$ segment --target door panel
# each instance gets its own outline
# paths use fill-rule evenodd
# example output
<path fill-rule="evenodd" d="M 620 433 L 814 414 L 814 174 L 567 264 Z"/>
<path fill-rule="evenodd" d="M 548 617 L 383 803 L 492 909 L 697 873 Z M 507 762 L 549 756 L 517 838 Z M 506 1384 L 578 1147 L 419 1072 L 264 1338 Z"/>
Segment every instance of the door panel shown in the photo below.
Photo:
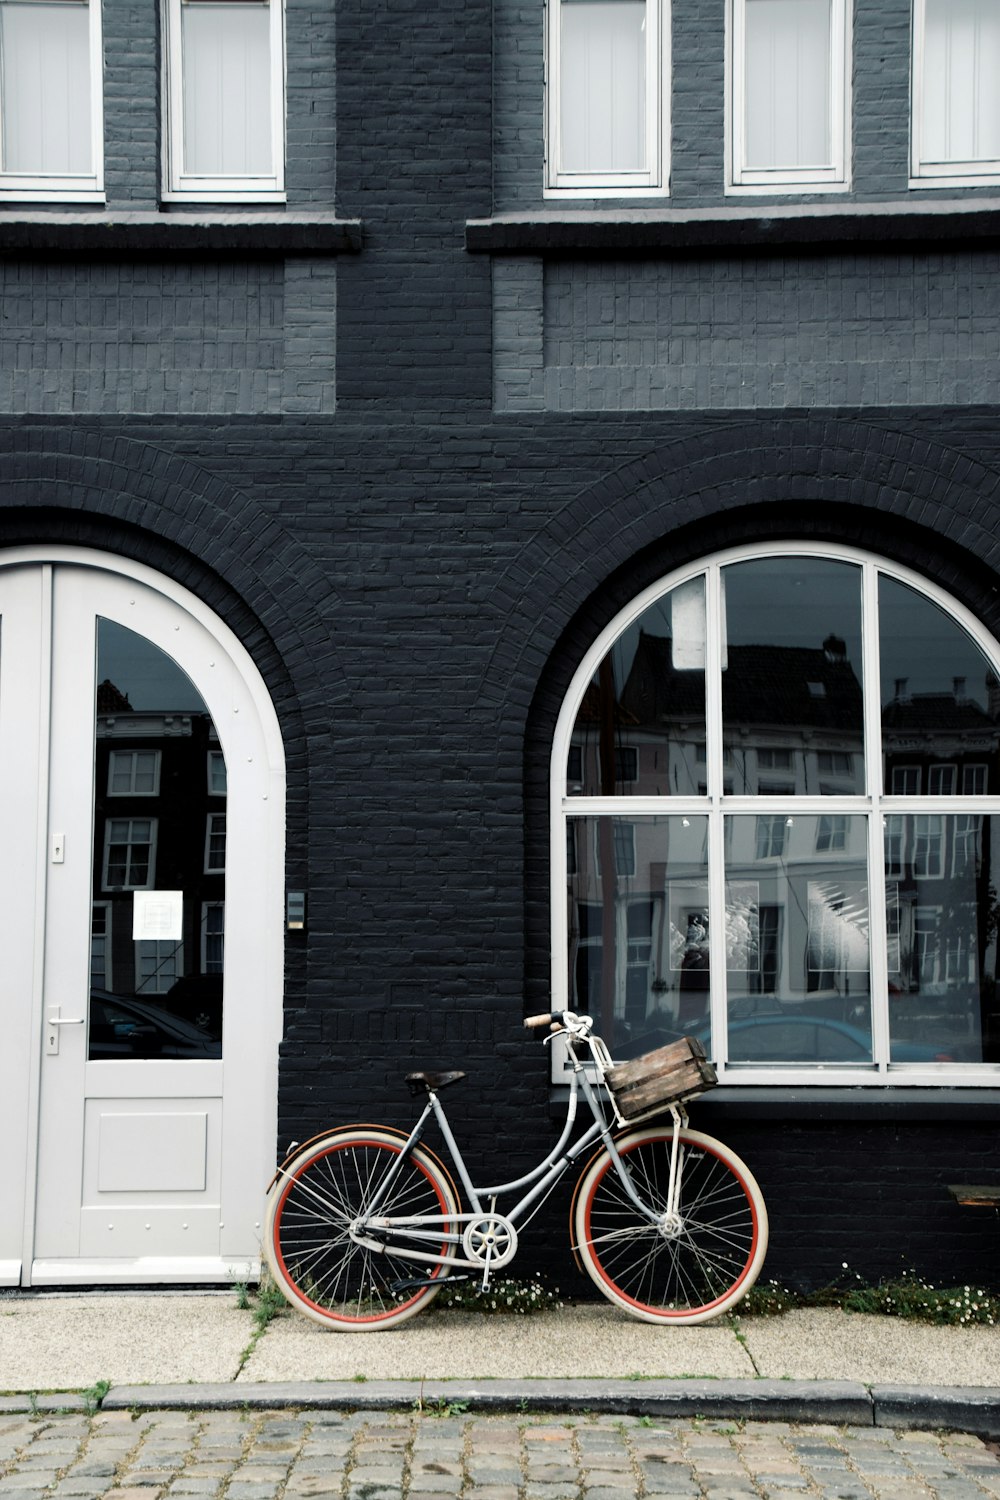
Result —
<path fill-rule="evenodd" d="M 7 930 L 19 957 L 7 991 L 18 1039 L 11 1120 L 23 1143 L 24 1251 L 0 1238 L 0 1275 L 34 1282 L 226 1279 L 231 1266 L 251 1267 L 258 1254 L 260 1200 L 273 1158 L 277 1043 L 280 1029 L 280 871 L 283 798 L 280 746 L 251 664 L 229 633 L 193 600 L 190 610 L 146 580 L 62 561 L 54 567 L 0 570 L 0 787 L 11 787 L 7 766 L 17 766 L 20 802 L 34 810 L 11 824 L 4 860 L 6 884 L 24 888 Z M 35 749 L 5 731 L 10 640 L 40 660 Z M 240 828 L 226 850 L 226 782 Z M 15 997 L 27 985 L 33 1005 Z M 36 934 L 33 949 L 17 931 Z"/>

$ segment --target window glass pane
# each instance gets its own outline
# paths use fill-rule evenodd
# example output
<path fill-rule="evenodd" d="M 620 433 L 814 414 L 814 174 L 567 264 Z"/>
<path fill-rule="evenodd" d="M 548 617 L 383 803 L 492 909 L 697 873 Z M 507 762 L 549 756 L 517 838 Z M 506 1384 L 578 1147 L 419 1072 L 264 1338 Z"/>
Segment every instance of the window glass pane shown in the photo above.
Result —
<path fill-rule="evenodd" d="M 1000 7 L 995 0 L 925 0 L 925 26 L 923 68 L 923 116 L 921 124 L 922 159 L 927 162 L 971 162 L 1000 159 L 1000 89 L 996 88 L 1000 72 Z"/>
<path fill-rule="evenodd" d="M 889 816 L 885 821 L 885 859 L 889 981 L 890 1053 L 892 1062 L 996 1060 L 1000 1056 L 996 991 L 997 897 L 997 832 L 994 819 L 974 814 L 944 815 Z"/>
<path fill-rule="evenodd" d="M 567 766 L 567 785 L 570 795 L 696 795 L 705 790 L 705 643 L 706 629 L 704 580 L 699 578 L 672 591 L 644 612 L 637 622 L 621 635 L 603 661 L 585 695 L 576 719 Z"/>
<path fill-rule="evenodd" d="M 866 1064 L 872 1061 L 867 854 L 867 819 L 862 816 L 782 816 L 727 818 L 726 923 L 729 1058 L 731 1062 Z"/>
<path fill-rule="evenodd" d="M 1000 735 L 996 715 L 1000 708 L 1000 685 L 988 659 L 957 622 L 927 598 L 900 582 L 882 577 L 879 586 L 879 604 L 884 786 L 894 794 L 948 795 L 960 789 L 966 793 L 997 791 L 996 761 Z"/>
<path fill-rule="evenodd" d="M 222 996 L 222 920 L 225 886 L 225 782 L 215 728 L 201 695 L 173 660 L 147 639 L 112 622 L 101 619 L 98 630 L 94 863 L 95 901 L 93 905 L 89 1053 L 91 1060 L 221 1057 Z M 165 894 L 159 910 L 168 927 L 136 928 L 136 893 Z M 176 928 L 170 918 L 169 896 L 181 892 L 181 908 Z M 155 793 L 158 817 L 147 815 Z"/>
<path fill-rule="evenodd" d="M 571 1008 L 594 1015 L 598 1030 L 618 1058 L 638 1055 L 686 1032 L 697 1032 L 708 1045 L 709 969 L 708 940 L 707 822 L 706 818 L 659 817 L 624 822 L 614 818 L 573 818 L 577 867 L 569 879 L 569 968 Z M 628 849 L 627 861 L 620 858 L 623 844 Z"/>
<path fill-rule="evenodd" d="M 727 624 L 722 688 L 725 750 L 734 794 L 856 794 L 864 791 L 861 614 L 861 570 L 854 565 L 807 558 L 771 558 L 736 564 L 723 570 Z M 773 756 L 781 748 L 780 776 Z"/>
<path fill-rule="evenodd" d="M 745 164 L 748 169 L 799 168 L 831 164 L 830 90 L 831 0 L 745 0 Z"/>
<path fill-rule="evenodd" d="M 267 4 L 245 4 L 235 0 L 199 0 L 181 5 L 182 70 L 184 105 L 184 173 L 207 176 L 268 176 L 273 172 L 271 138 L 270 16 Z"/>
<path fill-rule="evenodd" d="M 2 168 L 4 172 L 37 175 L 84 175 L 93 173 L 92 142 L 89 12 L 87 4 L 4 0 L 0 4 L 0 98 L 2 102 Z"/>
<path fill-rule="evenodd" d="M 645 94 L 646 0 L 560 0 L 560 100 L 561 172 L 639 171 L 646 170 Z"/>

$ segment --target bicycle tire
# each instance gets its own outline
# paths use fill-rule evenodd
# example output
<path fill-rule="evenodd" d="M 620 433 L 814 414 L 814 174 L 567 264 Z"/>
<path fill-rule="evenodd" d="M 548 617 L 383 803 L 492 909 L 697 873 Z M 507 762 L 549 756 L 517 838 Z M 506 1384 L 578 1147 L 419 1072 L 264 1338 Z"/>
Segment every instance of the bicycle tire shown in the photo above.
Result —
<path fill-rule="evenodd" d="M 757 1280 L 766 1252 L 768 1233 L 767 1213 L 759 1187 L 742 1160 L 720 1141 L 684 1128 L 680 1134 L 682 1184 L 679 1208 L 681 1224 L 671 1236 L 642 1217 L 625 1190 L 609 1152 L 602 1149 L 583 1171 L 575 1194 L 572 1215 L 573 1244 L 587 1272 L 606 1298 L 644 1321 L 692 1324 L 707 1321 L 735 1306 Z M 673 1130 L 668 1126 L 638 1130 L 615 1141 L 639 1195 L 658 1211 L 665 1212 Z"/>
<path fill-rule="evenodd" d="M 457 1250 L 443 1237 L 449 1226 L 443 1224 L 439 1252 L 429 1242 L 414 1247 L 438 1255 L 433 1263 L 405 1259 L 389 1250 L 376 1251 L 357 1244 L 348 1234 L 350 1224 L 361 1215 L 401 1151 L 406 1139 L 385 1128 L 360 1126 L 337 1130 L 319 1138 L 282 1166 L 268 1199 L 264 1241 L 265 1256 L 277 1286 L 293 1308 L 329 1328 L 350 1333 L 395 1327 L 428 1306 L 440 1289 L 433 1284 L 406 1291 L 395 1289 L 392 1283 L 425 1277 L 437 1282 Z M 389 1216 L 416 1214 L 452 1215 L 460 1212 L 456 1196 L 444 1169 L 418 1146 L 412 1149 L 389 1196 L 379 1206 L 379 1213 Z"/>

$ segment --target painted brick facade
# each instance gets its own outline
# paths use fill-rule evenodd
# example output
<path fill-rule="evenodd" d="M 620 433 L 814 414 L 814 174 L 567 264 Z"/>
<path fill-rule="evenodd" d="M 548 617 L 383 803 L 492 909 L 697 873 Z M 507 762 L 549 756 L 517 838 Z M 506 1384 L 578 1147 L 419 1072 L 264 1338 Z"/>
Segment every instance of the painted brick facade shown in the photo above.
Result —
<path fill-rule="evenodd" d="M 352 256 L 50 256 L 5 261 L 0 358 L 0 539 L 100 546 L 158 567 L 197 593 L 237 631 L 263 671 L 283 725 L 289 780 L 287 886 L 309 892 L 308 931 L 288 936 L 279 1145 L 341 1120 L 411 1118 L 402 1074 L 416 1067 L 463 1067 L 471 1077 L 447 1098 L 475 1171 L 514 1176 L 556 1130 L 545 1052 L 520 1030 L 523 1013 L 545 1008 L 549 980 L 547 759 L 562 694 L 595 635 L 636 592 L 681 563 L 747 539 L 805 537 L 864 546 L 935 578 L 1000 635 L 1000 392 L 996 386 L 1000 309 L 994 245 L 844 245 L 747 253 L 484 256 L 464 249 L 465 220 L 542 207 L 542 7 L 508 0 L 288 2 L 288 211 L 319 207 L 364 221 L 364 250 Z M 933 1279 L 995 1278 L 995 1223 L 951 1204 L 947 1182 L 993 1178 L 1000 1138 L 993 1091 L 899 1100 L 739 1099 L 695 1111 L 747 1156 L 768 1197 L 773 1226 L 768 1274 L 798 1284 L 826 1282 L 845 1262 L 868 1276 L 914 1264 Z M 856 0 L 854 33 L 854 202 L 906 197 L 909 6 Z M 148 12 L 114 0 L 106 6 L 108 204 L 158 207 L 158 45 Z M 672 207 L 722 207 L 723 51 L 719 5 L 675 0 Z M 525 1269 L 547 1268 L 564 1290 L 580 1291 L 563 1231 L 563 1193 L 527 1231 Z"/>

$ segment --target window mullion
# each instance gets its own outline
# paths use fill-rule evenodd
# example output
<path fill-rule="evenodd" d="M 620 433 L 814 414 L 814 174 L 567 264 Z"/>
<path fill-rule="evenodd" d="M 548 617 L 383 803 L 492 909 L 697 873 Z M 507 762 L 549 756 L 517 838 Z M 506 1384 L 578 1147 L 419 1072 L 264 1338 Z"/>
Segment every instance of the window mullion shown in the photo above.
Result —
<path fill-rule="evenodd" d="M 726 655 L 724 593 L 724 582 L 720 566 L 714 565 L 706 573 L 706 656 L 705 671 L 706 747 L 706 770 L 711 807 L 709 813 L 708 851 L 710 1015 L 713 1044 L 712 1051 L 721 1073 L 728 1059 L 727 1030 L 725 894 L 725 848 L 722 804 L 724 781 L 722 688 L 723 663 Z"/>

